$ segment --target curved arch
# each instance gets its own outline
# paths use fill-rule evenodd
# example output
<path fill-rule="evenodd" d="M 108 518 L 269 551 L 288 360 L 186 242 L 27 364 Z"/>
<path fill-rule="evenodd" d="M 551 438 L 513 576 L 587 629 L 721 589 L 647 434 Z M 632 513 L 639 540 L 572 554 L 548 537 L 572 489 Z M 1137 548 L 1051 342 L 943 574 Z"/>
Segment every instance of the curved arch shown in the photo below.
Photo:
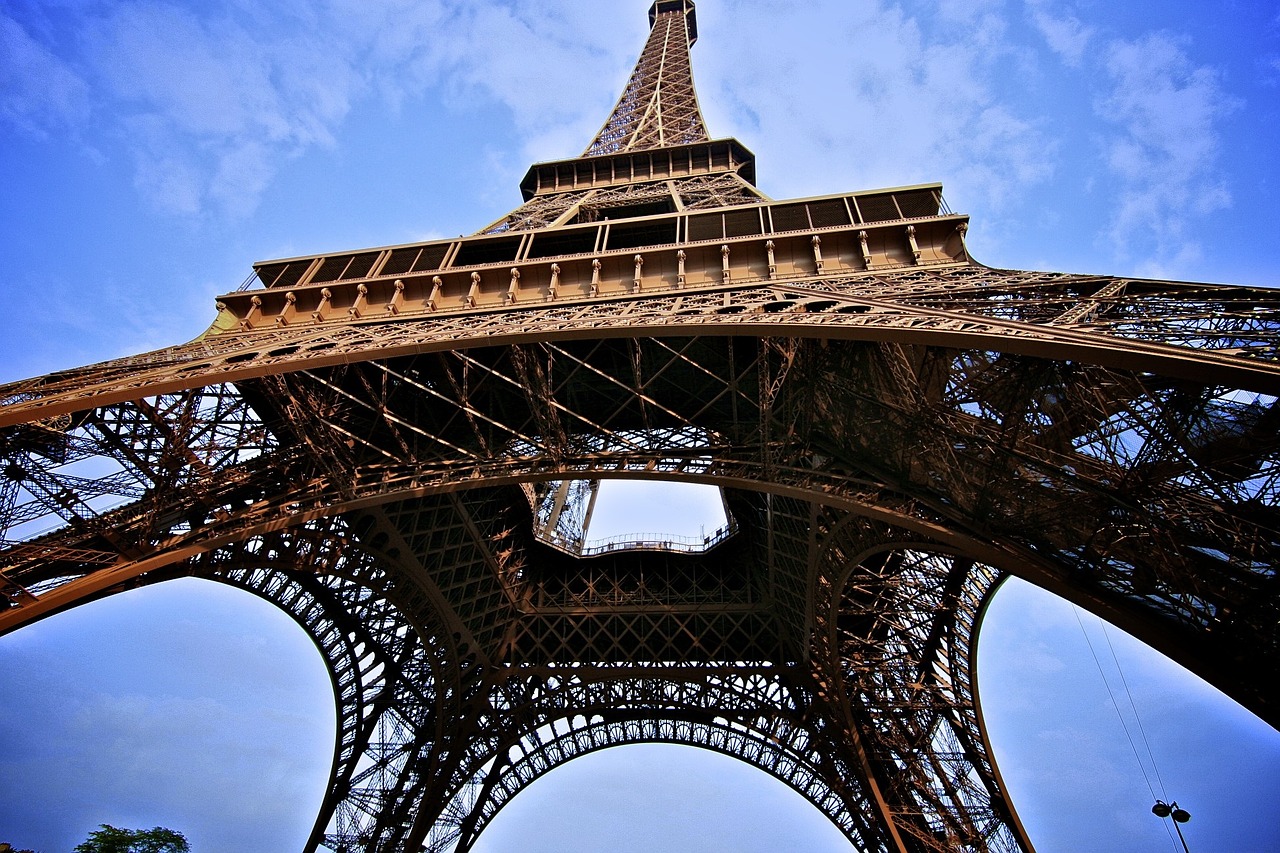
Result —
<path fill-rule="evenodd" d="M 762 731 L 738 729 L 725 723 L 710 723 L 671 718 L 638 717 L 632 720 L 600 720 L 557 735 L 554 741 L 541 743 L 537 750 L 524 752 L 516 762 L 493 767 L 478 785 L 478 795 L 471 826 L 463 831 L 455 853 L 467 853 L 506 805 L 549 772 L 576 759 L 620 746 L 651 743 L 686 746 L 724 755 L 766 773 L 803 797 L 855 844 L 866 843 L 861 822 L 849 814 L 849 802 L 829 786 L 809 760 Z"/>
<path fill-rule="evenodd" d="M 290 602 L 303 600 L 294 592 L 285 592 L 293 588 L 294 582 L 288 579 L 285 573 L 258 570 L 262 572 L 255 577 L 247 574 L 242 576 L 228 575 L 231 579 L 249 587 L 263 590 L 267 593 L 265 597 L 282 603 L 286 610 L 294 607 Z M 279 539 L 269 541 L 264 538 L 258 538 L 251 543 L 252 547 L 241 552 L 237 558 L 242 566 L 255 562 L 274 562 L 278 566 L 278 554 L 281 543 Z M 330 659 L 345 657 L 354 661 L 358 660 L 359 656 L 353 649 L 353 645 L 358 645 L 353 639 L 339 637 L 340 641 L 345 644 L 339 651 L 326 651 L 326 657 Z M 212 554 L 218 555 L 211 564 L 218 571 L 233 572 L 237 571 L 252 572 L 245 568 L 238 569 L 229 568 L 237 562 L 225 559 L 230 552 L 216 552 Z M 845 578 L 853 571 L 852 566 L 861 565 L 876 551 L 886 551 L 885 545 L 863 553 L 848 562 L 845 568 Z M 343 570 L 341 565 L 335 567 L 335 576 L 356 576 L 360 572 L 358 559 L 351 570 Z M 920 543 L 922 547 L 927 546 L 937 551 L 937 544 Z M 310 628 L 318 635 L 323 635 L 324 631 L 316 630 L 313 624 Z M 349 609 L 349 605 L 345 608 L 323 608 L 331 611 Z M 298 557 L 300 564 L 309 565 L 305 558 Z M 345 834 L 354 834 L 357 832 L 349 826 Z M 953 667 L 953 671 L 962 671 L 963 667 Z M 902 548 L 904 543 L 898 542 L 895 547 Z M 298 613 L 307 608 L 294 608 Z M 834 588 L 840 588 L 844 584 L 836 584 Z M 275 555 L 269 560 L 267 554 Z M 968 664 L 966 660 L 957 661 Z M 333 536 L 333 532 L 329 531 L 328 535 Z M 804 497 L 813 497 L 806 493 Z M 293 553 L 300 553 L 294 548 Z"/>
<path fill-rule="evenodd" d="M 668 458 L 658 453 L 584 456 L 557 460 L 517 459 L 470 465 L 460 477 L 436 465 L 367 466 L 353 494 L 346 486 L 276 496 L 276 513 L 264 515 L 262 504 L 202 529 L 194 540 L 131 563 L 124 563 L 45 593 L 38 604 L 0 614 L 0 630 L 8 630 L 135 578 L 245 539 L 273 533 L 284 525 L 295 526 L 389 503 L 478 488 L 603 475 L 620 478 L 682 480 L 815 502 L 912 532 L 916 536 L 964 552 L 979 561 L 1027 579 L 1098 614 L 1157 647 L 1269 720 L 1273 709 L 1263 702 L 1266 685 L 1231 683 L 1222 663 L 1226 653 L 1201 631 L 1206 617 L 1187 607 L 1196 603 L 1177 596 L 1135 598 L 1102 586 L 1080 584 L 1081 569 L 1099 567 L 1089 556 L 1039 552 L 1007 540 L 993 541 L 954 523 L 959 517 L 935 499 L 906 492 L 899 497 L 882 482 L 854 480 L 840 472 L 791 467 L 747 458 Z M 1258 692 L 1252 696 L 1241 691 L 1250 685 Z"/>
<path fill-rule="evenodd" d="M 192 446 L 142 402 L 127 412 L 154 441 L 153 482 L 134 503 L 33 543 L 18 556 L 37 564 L 54 547 L 76 579 L 39 576 L 48 586 L 0 615 L 3 630 L 186 563 L 215 569 L 231 555 L 259 568 L 293 560 L 374 594 L 321 589 L 334 620 L 374 618 L 374 633 L 343 630 L 329 651 L 345 670 L 374 673 L 350 703 L 349 757 L 381 751 L 369 770 L 336 771 L 330 797 L 341 820 L 332 835 L 383 849 L 447 841 L 466 827 L 461 795 L 505 738 L 536 729 L 555 709 L 515 686 L 487 684 L 489 660 L 505 663 L 518 648 L 510 615 L 521 611 L 494 550 L 500 531 L 485 533 L 460 505 L 481 491 L 557 479 L 612 477 L 704 481 L 789 507 L 760 526 L 786 541 L 787 575 L 766 613 L 791 633 L 756 631 L 767 642 L 813 652 L 814 703 L 826 716 L 813 724 L 841 776 L 876 790 L 855 800 L 879 810 L 863 823 L 926 848 L 950 837 L 1009 844 L 1002 793 L 964 677 L 975 616 L 956 614 L 974 568 L 919 572 L 903 597 L 903 543 L 1026 576 L 1137 633 L 1266 709 L 1275 692 L 1218 664 L 1280 660 L 1269 617 L 1275 601 L 1250 598 L 1274 569 L 1274 507 L 1250 505 L 1251 488 L 1267 497 L 1280 481 L 1274 403 L 1238 402 L 1217 386 L 1187 388 L 1125 371 L 1088 370 L 1067 362 L 1003 363 L 1004 354 L 876 344 L 822 349 L 800 339 L 702 338 L 683 351 L 666 340 L 636 339 L 638 324 L 595 335 L 563 326 L 559 336 L 526 330 L 528 340 L 592 340 L 584 348 L 498 346 L 397 365 L 371 361 L 357 335 L 346 353 L 360 364 L 320 376 L 317 363 L 287 382 L 248 385 L 236 400 L 241 436 L 270 430 L 246 408 L 256 398 L 277 422 L 290 421 L 270 400 L 302 400 L 308 408 L 251 458 L 188 459 Z M 445 594 L 411 566 L 376 551 L 380 535 L 432 530 L 450 499 L 485 577 L 464 577 Z M 346 559 L 334 548 L 313 557 L 304 545 L 309 531 L 396 514 L 396 522 L 333 536 L 353 548 Z M 862 566 L 863 589 L 828 583 L 847 559 Z M 569 410 L 576 396 L 594 394 L 615 421 Z M 1128 434 L 1152 441 L 1155 469 L 1124 446 Z M 517 489 L 504 491 L 508 521 L 526 533 Z M 476 605 L 485 642 L 468 635 L 459 611 Z M 435 547 L 425 534 L 387 546 L 408 555 Z M 645 358 L 652 375 L 691 366 L 658 388 L 647 381 Z M 432 696 L 395 673 L 418 666 Z M 122 442 L 112 434 L 93 447 L 105 455 Z M 534 658 L 560 659 L 536 637 Z M 175 413 L 199 408 L 196 397 L 173 402 Z M 405 394 L 380 397 L 374 379 Z M 415 655 L 437 656 L 444 668 L 433 670 Z M 631 338 L 632 345 L 608 348 L 605 338 Z M 938 766 L 910 765 L 921 752 Z M 368 654 L 380 642 L 393 651 Z"/>
<path fill-rule="evenodd" d="M 447 693 L 457 694 L 457 643 L 442 634 L 421 601 L 405 595 L 385 567 L 389 559 L 353 545 L 340 524 L 321 529 L 301 528 L 291 542 L 287 536 L 251 539 L 188 562 L 188 571 L 250 592 L 280 608 L 300 625 L 320 650 L 333 685 L 337 721 L 333 759 L 328 786 L 306 850 L 311 851 L 332 843 L 337 850 L 358 837 L 368 843 L 386 833 L 386 811 L 398 804 L 403 812 L 416 814 L 423 791 L 397 791 L 397 756 L 437 736 L 434 722 Z M 315 561 L 317 552 L 330 556 L 319 573 Z M 388 850 L 397 843 L 395 837 L 382 839 Z"/>
<path fill-rule="evenodd" d="M 941 836 L 966 849 L 1033 850 L 997 768 L 977 700 L 976 651 L 981 618 L 1004 575 L 962 553 L 901 539 L 854 550 L 859 538 L 847 536 L 847 528 L 836 533 L 826 547 L 831 596 L 828 621 L 815 632 L 815 657 L 829 665 L 841 685 L 841 704 L 864 743 L 865 771 L 887 802 L 887 820 L 925 844 Z M 835 552 L 844 538 L 852 559 Z M 901 598 L 912 601 L 910 609 L 893 603 Z"/>
<path fill-rule="evenodd" d="M 705 848 L 763 853 L 785 850 L 832 853 L 855 853 L 846 835 L 794 789 L 754 766 L 716 751 L 680 745 L 655 743 L 600 750 L 560 766 L 523 791 L 487 825 L 470 852 L 518 850 L 536 834 L 564 840 L 556 848 L 584 853 L 599 849 L 698 850 Z"/>
<path fill-rule="evenodd" d="M 1203 295 L 1178 292 L 1191 286 L 1165 281 L 1170 297 L 1167 308 L 1187 299 L 1188 315 L 1166 317 L 1168 340 L 1183 341 L 1192 323 L 1201 347 L 1160 343 L 1159 328 L 1136 330 L 1117 323 L 1111 334 L 1052 323 L 1032 313 L 1025 318 L 1005 319 L 1010 304 L 983 305 L 980 297 L 965 311 L 904 302 L 891 287 L 883 297 L 868 296 L 866 284 L 880 285 L 882 277 L 863 274 L 825 281 L 823 296 L 859 310 L 764 314 L 723 312 L 726 297 L 750 305 L 813 297 L 813 289 L 769 285 L 709 288 L 637 298 L 629 315 L 604 323 L 590 301 L 548 306 L 522 306 L 519 326 L 513 328 L 509 311 L 493 309 L 388 320 L 367 320 L 316 329 L 298 326 L 203 338 L 187 344 L 69 374 L 63 381 L 4 389 L 11 400 L 0 412 L 0 427 L 131 400 L 147 394 L 170 394 L 217 382 L 237 382 L 304 369 L 320 369 L 372 358 L 382 359 L 487 346 L 578 339 L 702 336 L 792 337 L 980 349 L 1141 370 L 1200 382 L 1237 377 L 1240 387 L 1280 394 L 1280 368 L 1265 359 L 1244 359 L 1215 352 L 1237 348 L 1242 341 L 1273 342 L 1277 325 L 1273 293 L 1230 287 L 1236 296 L 1248 295 L 1260 310 L 1246 313 L 1229 328 L 1207 327 L 1202 318 Z M 936 283 L 945 285 L 948 275 L 973 274 L 973 267 L 943 270 Z M 898 276 L 910 282 L 920 273 Z M 1077 279 L 1096 284 L 1096 276 Z"/>

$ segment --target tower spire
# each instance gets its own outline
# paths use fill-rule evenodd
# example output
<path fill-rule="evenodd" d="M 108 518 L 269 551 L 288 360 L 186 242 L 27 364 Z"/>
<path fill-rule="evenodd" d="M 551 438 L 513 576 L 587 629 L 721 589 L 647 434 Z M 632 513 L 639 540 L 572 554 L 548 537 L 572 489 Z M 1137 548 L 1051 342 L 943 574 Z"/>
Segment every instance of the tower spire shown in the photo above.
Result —
<path fill-rule="evenodd" d="M 583 155 L 593 156 L 687 144 L 709 139 L 698 103 L 693 80 L 689 49 L 698 37 L 694 0 L 658 0 L 650 9 L 651 34 L 620 100 L 600 131 Z"/>

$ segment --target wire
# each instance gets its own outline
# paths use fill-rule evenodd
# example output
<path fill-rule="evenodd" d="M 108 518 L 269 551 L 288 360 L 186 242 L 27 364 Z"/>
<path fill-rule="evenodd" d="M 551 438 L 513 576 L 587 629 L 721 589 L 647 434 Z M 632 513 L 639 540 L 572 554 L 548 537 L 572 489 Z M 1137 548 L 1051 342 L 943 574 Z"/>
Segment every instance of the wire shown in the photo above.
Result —
<path fill-rule="evenodd" d="M 1119 708 L 1112 690 L 1093 645 L 1080 616 L 1079 608 L 1073 605 L 1073 611 L 1083 634 L 1101 678 L 1107 691 L 1113 707 L 1124 731 L 1151 795 L 1153 801 L 1159 799 L 1149 777 L 1123 715 Z"/>
<path fill-rule="evenodd" d="M 1127 696 L 1154 773 L 1164 801 L 1169 801 L 1167 790 L 1163 782 L 1159 769 L 1131 692 L 1122 668 L 1119 662 L 1105 622 L 1099 618 L 1098 620 L 1107 643 Z"/>
<path fill-rule="evenodd" d="M 1140 770 L 1153 800 L 1160 800 L 1156 793 L 1127 724 L 1115 698 L 1114 693 L 1104 671 L 1091 639 L 1083 623 L 1079 608 L 1073 604 L 1072 609 L 1100 676 L 1109 696 L 1113 709 L 1115 710 Z M 1142 728 L 1132 696 L 1128 691 L 1128 686 L 1112 646 L 1112 656 L 1129 696 L 1130 704 L 1140 729 Z M 1177 850 L 1178 844 L 1168 826 L 1168 821 L 1162 820 L 1171 843 Z M 1111 645 L 1105 624 L 1099 619 L 1109 646 Z M 1159 781 L 1159 774 L 1152 755 L 1152 766 Z M 1144 732 L 1143 738 L 1150 756 L 1151 751 Z M 1159 782 L 1162 793 L 1165 789 L 1161 779 Z"/>

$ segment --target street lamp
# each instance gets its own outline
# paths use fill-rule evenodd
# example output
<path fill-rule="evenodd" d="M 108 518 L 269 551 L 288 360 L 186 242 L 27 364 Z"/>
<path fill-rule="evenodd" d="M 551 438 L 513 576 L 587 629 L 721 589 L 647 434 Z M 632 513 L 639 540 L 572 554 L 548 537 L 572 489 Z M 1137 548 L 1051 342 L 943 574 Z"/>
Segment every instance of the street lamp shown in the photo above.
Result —
<path fill-rule="evenodd" d="M 1189 848 L 1180 828 L 1180 824 L 1187 823 L 1191 817 L 1190 813 L 1179 807 L 1176 801 L 1168 803 L 1158 799 L 1151 810 L 1153 814 L 1162 819 L 1172 818 L 1178 837 L 1181 842 L 1185 852 L 1189 853 Z"/>

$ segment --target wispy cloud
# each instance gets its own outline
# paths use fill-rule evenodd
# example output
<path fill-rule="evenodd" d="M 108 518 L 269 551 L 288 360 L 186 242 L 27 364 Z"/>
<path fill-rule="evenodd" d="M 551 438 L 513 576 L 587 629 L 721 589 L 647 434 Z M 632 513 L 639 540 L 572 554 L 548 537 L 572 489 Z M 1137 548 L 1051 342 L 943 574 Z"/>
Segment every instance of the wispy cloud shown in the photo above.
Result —
<path fill-rule="evenodd" d="M 108 6 L 89 5 L 60 12 L 75 36 L 55 46 L 52 39 L 0 12 L 0 119 L 37 132 L 69 132 L 91 112 L 118 139 L 133 162 L 136 188 L 155 208 L 170 214 L 197 216 L 213 212 L 236 217 L 250 213 L 284 161 L 308 150 L 331 145 L 354 107 L 367 98 L 381 98 L 392 108 L 431 89 L 459 111 L 495 103 L 508 110 L 538 160 L 583 146 L 594 130 L 634 48 L 634 38 L 620 51 L 599 50 L 587 33 L 622 21 L 625 10 L 585 3 L 474 4 L 455 0 L 334 0 L 321 4 L 186 6 L 150 0 L 129 0 Z M 583 92 L 582 99 L 564 98 L 565 91 Z M 625 16 L 632 26 L 643 26 L 637 15 Z"/>
<path fill-rule="evenodd" d="M 0 120 L 17 126 L 28 132 L 43 136 L 53 129 L 64 127 L 82 118 L 88 110 L 89 96 L 88 86 L 71 68 L 32 36 L 21 23 L 0 10 Z"/>
<path fill-rule="evenodd" d="M 331 145 L 333 128 L 347 113 L 359 81 L 348 62 L 325 62 L 321 43 L 300 24 L 297 35 L 274 39 L 229 14 L 201 16 L 194 11 L 152 2 L 133 2 L 115 6 L 105 17 L 87 20 L 83 28 L 87 58 L 97 72 L 98 96 L 114 110 L 136 163 L 136 182 L 139 190 L 159 208 L 171 213 L 196 214 L 212 205 L 234 215 L 249 212 L 280 159 L 312 145 Z"/>
<path fill-rule="evenodd" d="M 1099 116 L 1119 131 L 1104 141 L 1106 163 L 1118 185 L 1110 235 L 1116 253 L 1123 258 L 1140 257 L 1146 274 L 1155 275 L 1193 261 L 1202 251 L 1190 228 L 1195 219 L 1231 205 L 1231 197 L 1217 160 L 1221 140 L 1220 122 L 1242 104 L 1225 91 L 1219 71 L 1192 63 L 1184 50 L 1187 40 L 1163 32 L 1132 41 L 1114 41 L 1107 50 L 1106 66 L 1111 90 L 1094 105 Z"/>
<path fill-rule="evenodd" d="M 884 186 L 947 179 L 950 190 L 973 201 L 996 203 L 1050 175 L 1054 167 L 1053 146 L 1040 130 L 1036 118 L 998 100 L 995 81 L 1003 62 L 1016 60 L 1005 39 L 1006 24 L 995 3 L 961 4 L 914 4 L 919 10 L 879 2 L 829 6 L 815 12 L 800 7 L 785 15 L 770 15 L 773 24 L 767 31 L 743 33 L 738 42 L 711 59 L 701 81 L 709 83 L 710 119 L 744 131 L 744 138 L 764 140 L 758 153 L 769 160 L 771 174 L 782 173 L 789 194 L 826 193 L 842 186 Z M 744 106 L 736 91 L 750 92 L 751 108 Z M 803 56 L 803 64 L 776 58 Z"/>
<path fill-rule="evenodd" d="M 36 133 L 69 133 L 90 120 L 121 144 L 114 156 L 130 163 L 138 193 L 161 211 L 183 217 L 248 216 L 289 158 L 334 144 L 356 106 L 376 97 L 390 110 L 428 95 L 461 115 L 494 105 L 509 112 L 523 155 L 509 169 L 579 151 L 605 116 L 644 36 L 644 20 L 632 7 L 581 0 L 531 0 L 517 4 L 430 0 L 328 0 L 322 3 L 186 5 L 147 0 L 63 6 L 59 33 L 0 11 L 0 120 Z M 1077 73 L 1085 51 L 1097 50 L 1106 61 L 1088 77 L 1104 82 L 1095 112 L 1118 131 L 1105 140 L 1105 170 L 1114 189 L 1112 241 L 1126 258 L 1197 252 L 1187 235 L 1187 216 L 1219 209 L 1230 200 L 1214 163 L 1221 118 L 1235 107 L 1214 70 L 1195 66 L 1182 40 L 1165 33 L 1109 44 L 1063 0 L 954 2 L 947 0 L 821 5 L 738 0 L 732 15 L 768 14 L 771 27 L 743 29 L 696 54 L 703 105 L 715 133 L 736 133 L 755 147 L 786 194 L 826 193 L 836 188 L 945 180 L 949 193 L 999 231 L 999 217 L 1052 179 L 1068 135 L 1054 129 L 1033 100 L 1010 95 L 1009 77 L 1055 53 Z M 1022 9 L 1042 36 L 1048 50 L 1017 47 L 1008 30 Z M 729 9 L 711 5 L 699 10 L 710 34 Z M 1272 56 L 1264 72 L 1280 75 Z"/>
<path fill-rule="evenodd" d="M 1074 67 L 1080 64 L 1086 49 L 1095 32 L 1093 28 L 1082 23 L 1078 17 L 1069 13 L 1052 10 L 1049 0 L 1027 0 L 1028 12 L 1033 23 L 1045 39 L 1051 49 L 1069 65 Z"/>

